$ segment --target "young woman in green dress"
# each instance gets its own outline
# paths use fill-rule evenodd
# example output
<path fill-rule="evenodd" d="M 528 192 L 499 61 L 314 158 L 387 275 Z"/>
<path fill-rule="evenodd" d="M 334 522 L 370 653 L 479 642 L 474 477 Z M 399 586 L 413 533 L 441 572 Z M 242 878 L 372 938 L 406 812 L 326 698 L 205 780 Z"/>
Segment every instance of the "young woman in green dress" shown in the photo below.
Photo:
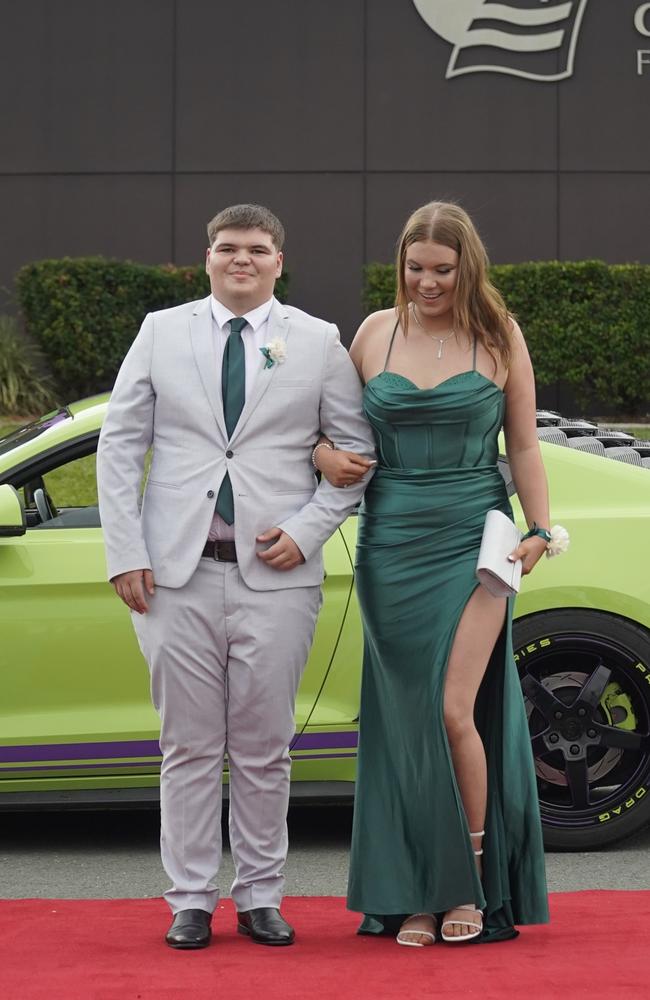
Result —
<path fill-rule="evenodd" d="M 365 635 L 358 769 L 348 899 L 348 907 L 366 914 L 359 933 L 394 933 L 402 945 L 427 946 L 440 939 L 452 943 L 513 938 L 515 924 L 546 922 L 548 918 L 541 829 L 528 727 L 511 644 L 512 601 L 492 596 L 474 577 L 486 511 L 496 508 L 513 517 L 504 481 L 497 468 L 499 432 L 503 429 L 511 474 L 527 521 L 533 530 L 514 553 L 528 574 L 545 551 L 549 521 L 547 485 L 537 439 L 533 370 L 521 331 L 487 276 L 487 254 L 469 217 L 457 204 L 433 202 L 417 210 L 408 220 L 398 243 L 396 307 L 366 317 L 349 351 L 364 384 L 365 411 L 376 435 L 378 463 L 361 508 L 355 573 Z M 344 487 L 368 472 L 368 462 L 322 439 L 313 461 L 330 482 Z"/>

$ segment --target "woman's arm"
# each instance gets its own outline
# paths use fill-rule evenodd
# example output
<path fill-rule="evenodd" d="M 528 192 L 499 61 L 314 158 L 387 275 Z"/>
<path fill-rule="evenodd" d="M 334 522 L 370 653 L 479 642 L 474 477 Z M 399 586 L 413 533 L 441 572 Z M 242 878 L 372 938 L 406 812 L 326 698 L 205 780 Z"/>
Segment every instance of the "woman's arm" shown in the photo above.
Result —
<path fill-rule="evenodd" d="M 523 335 L 518 325 L 513 322 L 513 356 L 505 387 L 506 409 L 504 428 L 507 455 L 515 487 L 528 525 L 550 530 L 548 492 L 547 482 L 536 430 L 536 410 L 534 373 Z M 524 540 L 513 555 L 523 560 L 522 573 L 529 573 L 546 549 L 546 541 L 537 535 Z"/>
<path fill-rule="evenodd" d="M 366 459 L 362 456 L 352 452 L 336 449 L 331 441 L 326 436 L 321 435 L 312 454 L 312 461 L 317 470 L 321 472 L 332 485 L 338 487 L 346 487 L 362 479 L 370 469 L 376 465 L 376 461 Z"/>

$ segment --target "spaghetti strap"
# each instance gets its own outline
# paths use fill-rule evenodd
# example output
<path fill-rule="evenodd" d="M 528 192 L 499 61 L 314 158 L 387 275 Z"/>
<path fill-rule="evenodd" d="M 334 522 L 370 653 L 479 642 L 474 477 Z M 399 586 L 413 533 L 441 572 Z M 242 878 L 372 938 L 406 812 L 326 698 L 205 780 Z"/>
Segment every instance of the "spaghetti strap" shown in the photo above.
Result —
<path fill-rule="evenodd" d="M 389 345 L 384 364 L 383 371 L 386 372 L 388 364 L 394 341 L 395 337 L 399 324 L 399 319 L 395 325 L 392 334 Z"/>
<path fill-rule="evenodd" d="M 473 347 L 473 366 L 472 370 L 475 371 L 476 369 L 476 360 L 477 344 L 477 340 L 476 336 L 474 336 Z"/>

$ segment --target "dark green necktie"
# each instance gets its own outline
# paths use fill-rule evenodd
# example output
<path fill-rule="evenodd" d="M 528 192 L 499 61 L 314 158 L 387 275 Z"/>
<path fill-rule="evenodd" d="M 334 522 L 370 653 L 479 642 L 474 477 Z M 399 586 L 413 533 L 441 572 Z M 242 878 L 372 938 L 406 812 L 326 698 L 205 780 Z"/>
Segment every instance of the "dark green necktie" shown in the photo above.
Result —
<path fill-rule="evenodd" d="M 241 332 L 248 320 L 241 318 L 233 318 L 230 322 L 230 331 L 223 354 L 222 371 L 222 393 L 224 416 L 228 438 L 232 436 L 245 402 L 245 352 Z M 234 505 L 232 487 L 228 473 L 226 473 L 217 498 L 216 511 L 228 525 L 234 522 Z"/>

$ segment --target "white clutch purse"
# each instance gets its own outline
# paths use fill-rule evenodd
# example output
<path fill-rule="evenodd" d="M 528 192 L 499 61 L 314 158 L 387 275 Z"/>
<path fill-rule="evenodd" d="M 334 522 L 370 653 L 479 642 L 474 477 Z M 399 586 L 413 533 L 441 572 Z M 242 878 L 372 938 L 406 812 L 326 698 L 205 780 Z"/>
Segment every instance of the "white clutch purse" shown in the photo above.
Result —
<path fill-rule="evenodd" d="M 513 522 L 499 510 L 494 509 L 487 512 L 476 570 L 476 576 L 482 585 L 495 597 L 509 597 L 519 592 L 522 567 L 521 559 L 511 563 L 507 557 L 521 543 L 522 535 Z"/>

